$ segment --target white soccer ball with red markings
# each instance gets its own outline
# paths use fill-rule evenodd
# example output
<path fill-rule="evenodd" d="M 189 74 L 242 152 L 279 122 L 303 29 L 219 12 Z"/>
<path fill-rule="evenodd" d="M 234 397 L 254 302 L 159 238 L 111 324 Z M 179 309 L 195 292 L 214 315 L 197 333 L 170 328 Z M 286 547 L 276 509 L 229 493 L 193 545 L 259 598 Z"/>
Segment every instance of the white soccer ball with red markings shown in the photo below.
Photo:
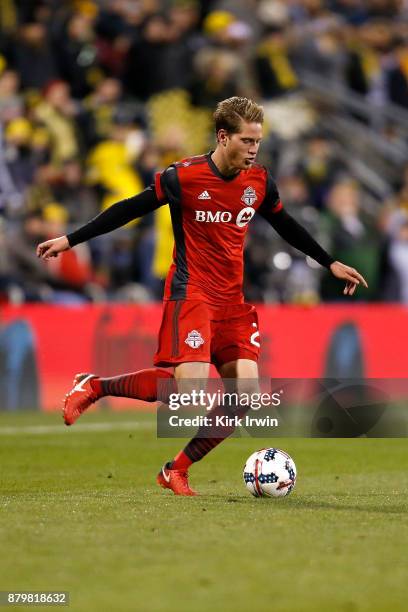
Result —
<path fill-rule="evenodd" d="M 280 497 L 288 495 L 293 489 L 295 485 L 297 472 L 295 463 L 291 457 L 285 452 L 279 449 L 273 448 L 264 448 L 253 453 L 248 459 L 244 467 L 243 476 L 245 484 L 250 493 L 256 497 Z"/>

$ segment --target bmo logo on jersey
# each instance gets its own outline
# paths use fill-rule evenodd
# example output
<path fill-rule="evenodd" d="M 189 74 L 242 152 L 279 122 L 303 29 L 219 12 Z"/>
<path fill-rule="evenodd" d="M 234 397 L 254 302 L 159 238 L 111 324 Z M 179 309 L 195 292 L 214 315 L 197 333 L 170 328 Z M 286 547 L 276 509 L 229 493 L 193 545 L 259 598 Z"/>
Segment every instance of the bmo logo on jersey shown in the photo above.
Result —
<path fill-rule="evenodd" d="M 229 223 L 232 219 L 232 213 L 227 211 L 217 211 L 213 212 L 209 210 L 205 211 L 199 211 L 195 210 L 195 220 L 200 222 L 223 223 Z"/>
<path fill-rule="evenodd" d="M 231 212 L 227 211 L 201 211 L 195 210 L 195 220 L 199 222 L 216 223 L 228 223 L 232 221 L 233 216 Z M 246 225 L 251 220 L 255 213 L 254 208 L 246 207 L 239 212 L 236 219 L 236 224 L 238 227 L 242 227 Z"/>
<path fill-rule="evenodd" d="M 246 207 L 239 212 L 237 216 L 236 223 L 238 227 L 242 227 L 249 223 L 249 222 L 253 217 L 255 214 L 255 209 L 250 207 Z"/>

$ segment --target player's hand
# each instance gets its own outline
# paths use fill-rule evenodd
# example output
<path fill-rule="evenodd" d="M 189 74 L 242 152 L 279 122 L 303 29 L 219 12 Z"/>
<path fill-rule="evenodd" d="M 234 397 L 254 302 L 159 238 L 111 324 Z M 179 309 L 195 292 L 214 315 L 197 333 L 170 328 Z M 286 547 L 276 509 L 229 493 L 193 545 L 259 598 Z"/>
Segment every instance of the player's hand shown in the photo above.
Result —
<path fill-rule="evenodd" d="M 57 238 L 49 240 L 39 244 L 37 247 L 36 253 L 38 257 L 46 260 L 52 257 L 57 257 L 59 253 L 68 250 L 70 247 L 68 240 L 66 236 L 62 236 Z"/>
<path fill-rule="evenodd" d="M 358 271 L 353 268 L 341 263 L 337 261 L 330 264 L 330 269 L 332 273 L 335 277 L 346 281 L 346 285 L 343 291 L 344 295 L 348 295 L 352 296 L 355 292 L 357 286 L 361 284 L 368 289 L 368 284 L 362 275 Z"/>

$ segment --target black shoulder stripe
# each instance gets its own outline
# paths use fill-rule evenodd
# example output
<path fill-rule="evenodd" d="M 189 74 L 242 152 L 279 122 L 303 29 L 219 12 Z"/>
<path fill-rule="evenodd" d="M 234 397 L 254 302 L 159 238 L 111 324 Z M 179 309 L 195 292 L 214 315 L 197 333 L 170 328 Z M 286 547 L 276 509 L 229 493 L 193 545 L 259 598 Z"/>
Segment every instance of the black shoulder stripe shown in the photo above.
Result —
<path fill-rule="evenodd" d="M 175 252 L 176 256 L 175 258 L 176 268 L 171 285 L 171 299 L 185 299 L 189 276 L 187 263 L 183 223 L 182 202 L 182 192 L 177 170 L 176 164 L 167 168 L 161 175 L 161 186 L 168 200 L 172 222 L 173 231 L 176 247 Z"/>

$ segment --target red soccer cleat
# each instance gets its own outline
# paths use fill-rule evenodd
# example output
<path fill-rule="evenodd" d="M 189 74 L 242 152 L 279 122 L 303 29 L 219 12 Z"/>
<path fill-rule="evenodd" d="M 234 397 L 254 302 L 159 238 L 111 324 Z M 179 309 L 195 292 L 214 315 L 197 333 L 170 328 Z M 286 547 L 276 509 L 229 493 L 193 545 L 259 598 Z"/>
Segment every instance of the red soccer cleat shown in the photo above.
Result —
<path fill-rule="evenodd" d="M 64 421 L 67 426 L 72 425 L 90 405 L 96 401 L 99 397 L 90 384 L 90 380 L 97 377 L 92 374 L 80 373 L 75 376 L 73 383 L 73 388 L 66 395 L 64 399 L 63 416 Z"/>
<path fill-rule="evenodd" d="M 161 487 L 171 489 L 175 495 L 188 496 L 196 496 L 199 494 L 191 489 L 188 482 L 188 474 L 187 470 L 175 470 L 169 469 L 169 463 L 166 463 L 159 473 L 156 479 L 157 482 Z"/>

